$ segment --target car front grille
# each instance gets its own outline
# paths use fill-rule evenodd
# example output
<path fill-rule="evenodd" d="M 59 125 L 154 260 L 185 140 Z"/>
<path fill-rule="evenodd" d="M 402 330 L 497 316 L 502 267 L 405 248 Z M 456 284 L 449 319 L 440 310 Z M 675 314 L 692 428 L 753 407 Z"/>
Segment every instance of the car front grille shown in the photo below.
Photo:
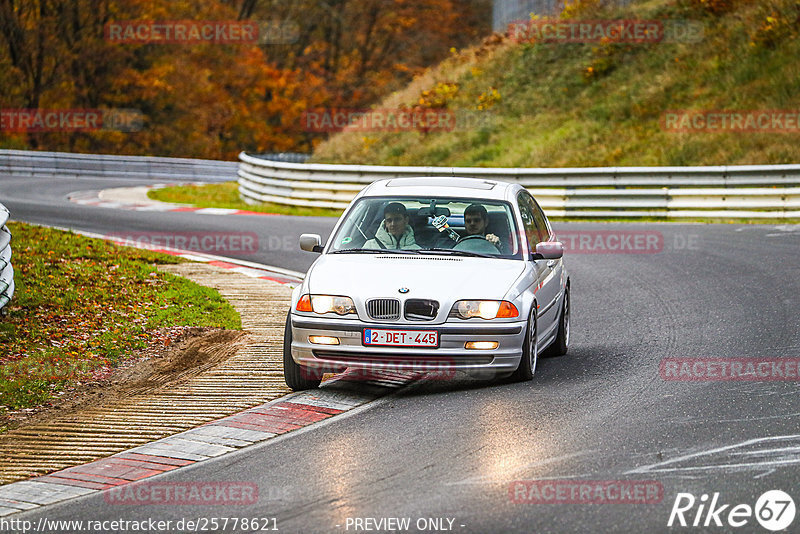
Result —
<path fill-rule="evenodd" d="M 396 299 L 373 299 L 368 301 L 367 302 L 367 313 L 372 319 L 379 320 L 395 320 L 400 318 L 400 302 Z"/>
<path fill-rule="evenodd" d="M 437 315 L 439 307 L 439 303 L 435 300 L 423 299 L 408 299 L 405 304 L 405 317 L 407 320 L 418 321 L 429 321 L 435 319 Z"/>

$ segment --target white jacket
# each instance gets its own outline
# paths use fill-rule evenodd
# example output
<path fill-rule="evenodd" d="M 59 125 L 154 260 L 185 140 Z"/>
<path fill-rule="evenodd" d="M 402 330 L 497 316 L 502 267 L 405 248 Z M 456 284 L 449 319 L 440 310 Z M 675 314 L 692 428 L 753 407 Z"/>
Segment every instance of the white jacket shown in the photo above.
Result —
<path fill-rule="evenodd" d="M 363 248 L 368 249 L 398 249 L 413 250 L 422 248 L 416 244 L 413 228 L 407 224 L 406 229 L 399 239 L 396 238 L 387 231 L 385 227 L 385 223 L 382 221 L 376 233 L 375 238 L 371 239 L 364 244 Z"/>

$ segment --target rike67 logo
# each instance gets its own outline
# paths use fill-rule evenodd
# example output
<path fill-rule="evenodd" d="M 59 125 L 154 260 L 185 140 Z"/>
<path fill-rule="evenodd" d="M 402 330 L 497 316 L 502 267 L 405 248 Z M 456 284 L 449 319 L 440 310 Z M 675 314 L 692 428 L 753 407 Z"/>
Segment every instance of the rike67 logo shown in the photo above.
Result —
<path fill-rule="evenodd" d="M 764 528 L 770 531 L 781 531 L 790 526 L 794 520 L 796 512 L 795 504 L 791 496 L 780 490 L 771 490 L 762 494 L 756 501 L 754 507 L 747 504 L 738 504 L 734 506 L 720 502 L 720 494 L 715 492 L 712 496 L 709 503 L 709 494 L 704 494 L 698 499 L 690 493 L 678 493 L 671 511 L 667 526 L 715 527 L 723 527 L 727 530 L 731 528 L 737 528 L 752 524 L 751 520 L 755 517 L 756 521 Z"/>

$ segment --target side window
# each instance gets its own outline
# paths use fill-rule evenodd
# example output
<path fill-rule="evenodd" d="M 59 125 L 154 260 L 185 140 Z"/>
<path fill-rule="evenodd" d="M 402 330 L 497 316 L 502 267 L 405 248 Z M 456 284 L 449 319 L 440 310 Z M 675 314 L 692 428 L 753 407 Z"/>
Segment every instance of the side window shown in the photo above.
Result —
<path fill-rule="evenodd" d="M 543 242 L 549 240 L 549 231 L 545 216 L 542 210 L 536 201 L 532 199 L 533 204 L 534 222 L 539 233 L 539 242 Z"/>
<path fill-rule="evenodd" d="M 521 192 L 518 197 L 521 212 L 526 229 L 526 234 L 531 245 L 531 249 L 534 249 L 537 243 L 549 240 L 549 232 L 544 213 L 532 197 L 527 192 Z"/>
<path fill-rule="evenodd" d="M 522 191 L 517 198 L 524 229 L 529 245 L 530 250 L 535 250 L 535 246 L 539 241 L 539 233 L 536 227 L 534 212 L 534 207 L 530 197 Z"/>

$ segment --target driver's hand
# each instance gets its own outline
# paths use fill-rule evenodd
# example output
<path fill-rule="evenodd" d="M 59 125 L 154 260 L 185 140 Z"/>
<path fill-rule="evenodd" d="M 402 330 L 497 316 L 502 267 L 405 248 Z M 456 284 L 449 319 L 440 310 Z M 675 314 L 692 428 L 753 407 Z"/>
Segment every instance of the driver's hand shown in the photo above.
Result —
<path fill-rule="evenodd" d="M 485 239 L 491 243 L 496 246 L 499 246 L 500 242 L 500 241 L 499 237 L 493 234 L 486 234 Z"/>

